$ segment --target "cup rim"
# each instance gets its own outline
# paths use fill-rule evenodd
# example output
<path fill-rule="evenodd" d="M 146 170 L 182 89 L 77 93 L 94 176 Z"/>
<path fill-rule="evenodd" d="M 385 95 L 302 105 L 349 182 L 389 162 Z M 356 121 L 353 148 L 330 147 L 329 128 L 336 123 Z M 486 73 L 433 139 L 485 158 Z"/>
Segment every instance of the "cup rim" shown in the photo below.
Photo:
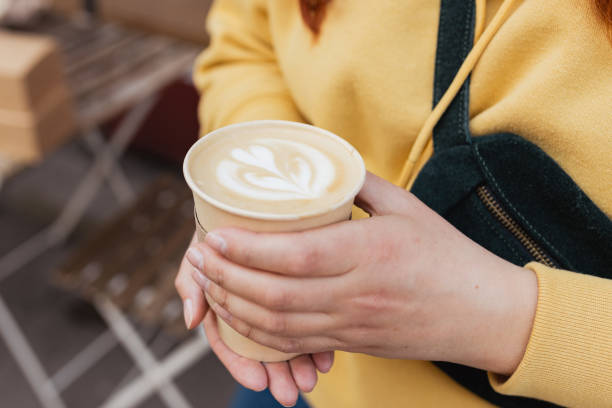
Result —
<path fill-rule="evenodd" d="M 314 126 L 302 123 L 282 120 L 255 120 L 228 125 L 217 129 L 208 133 L 193 144 L 188 151 L 183 162 L 183 174 L 186 181 L 191 190 L 200 198 L 212 205 L 231 214 L 253 219 L 262 220 L 288 221 L 308 218 L 317 216 L 331 212 L 347 204 L 348 200 L 353 200 L 362 188 L 365 182 L 366 174 L 366 169 L 365 164 L 361 155 L 349 142 L 337 135 L 327 130 Z M 329 208 L 312 211 L 300 214 L 280 214 L 257 212 L 234 207 L 224 203 L 210 196 L 200 189 L 194 181 L 190 174 L 188 165 L 192 156 L 201 144 L 218 134 L 226 132 L 229 130 L 254 126 L 280 126 L 309 131 L 325 135 L 335 140 L 347 149 L 350 155 L 354 156 L 359 164 L 361 175 L 360 180 L 346 197 Z"/>

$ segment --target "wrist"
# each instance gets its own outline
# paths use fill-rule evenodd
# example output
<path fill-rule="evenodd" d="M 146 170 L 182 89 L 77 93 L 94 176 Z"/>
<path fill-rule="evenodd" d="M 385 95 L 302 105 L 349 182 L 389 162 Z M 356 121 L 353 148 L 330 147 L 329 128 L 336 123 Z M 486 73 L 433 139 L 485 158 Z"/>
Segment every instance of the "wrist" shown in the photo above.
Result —
<path fill-rule="evenodd" d="M 531 270 L 513 265 L 508 263 L 508 267 L 504 274 L 505 278 L 502 285 L 506 286 L 501 291 L 501 314 L 497 325 L 492 326 L 493 330 L 492 337 L 499 340 L 499 345 L 491 345 L 492 353 L 492 358 L 486 370 L 502 375 L 511 375 L 523 359 L 531 333 L 537 305 L 538 291 L 537 277 Z"/>
<path fill-rule="evenodd" d="M 454 334 L 449 344 L 453 356 L 448 361 L 470 366 L 502 375 L 511 375 L 522 360 L 530 336 L 536 309 L 538 292 L 537 278 L 531 270 L 514 265 L 489 253 L 490 256 L 481 257 L 477 265 L 471 269 L 470 278 L 474 279 L 472 285 L 465 285 L 461 292 L 462 301 L 455 304 L 462 304 L 461 318 L 456 320 Z"/>

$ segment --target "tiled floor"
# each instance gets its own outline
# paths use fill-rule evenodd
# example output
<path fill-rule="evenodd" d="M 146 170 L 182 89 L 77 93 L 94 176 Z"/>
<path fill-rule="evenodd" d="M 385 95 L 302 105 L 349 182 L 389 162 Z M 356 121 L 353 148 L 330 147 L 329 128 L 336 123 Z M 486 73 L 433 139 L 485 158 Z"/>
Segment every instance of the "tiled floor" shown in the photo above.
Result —
<path fill-rule="evenodd" d="M 81 242 L 121 208 L 109 189 L 105 186 L 97 196 L 76 231 L 65 244 L 49 250 L 0 282 L 0 296 L 42 367 L 45 374 L 53 379 L 53 383 L 59 391 L 62 406 L 70 408 L 98 407 L 119 389 L 142 377 L 142 372 L 134 363 L 132 356 L 116 338 L 95 308 L 71 294 L 56 288 L 50 282 L 54 271 Z M 91 164 L 91 155 L 78 140 L 60 149 L 38 165 L 21 172 L 7 181 L 0 190 L 0 258 L 10 250 L 47 225 L 62 208 L 79 179 Z M 235 384 L 211 352 L 203 352 L 197 360 L 172 381 L 188 406 L 218 408 L 226 407 Z M 6 342 L 0 336 L 0 407 L 15 408 L 58 407 L 37 397 L 18 362 L 24 357 L 16 357 Z M 129 152 L 121 161 L 121 166 L 135 192 L 141 191 L 161 173 L 170 171 L 180 177 L 179 166 L 164 165 L 151 158 Z M 182 346 L 168 335 L 149 327 L 142 327 L 136 322 L 130 322 L 159 362 Z M 84 350 L 88 356 L 98 353 L 95 364 L 85 370 L 66 369 L 66 365 Z M 137 406 L 151 408 L 173 406 L 163 400 L 160 393 L 153 392 L 142 399 Z"/>

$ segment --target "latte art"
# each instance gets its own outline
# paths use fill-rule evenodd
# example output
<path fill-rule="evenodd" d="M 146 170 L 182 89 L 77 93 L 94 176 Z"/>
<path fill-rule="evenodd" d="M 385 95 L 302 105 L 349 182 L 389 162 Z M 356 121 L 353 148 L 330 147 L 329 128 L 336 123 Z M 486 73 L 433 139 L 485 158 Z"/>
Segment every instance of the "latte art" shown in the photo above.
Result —
<path fill-rule="evenodd" d="M 336 174 L 333 164 L 329 158 L 321 152 L 305 144 L 290 140 L 285 140 L 277 138 L 261 138 L 254 143 L 244 148 L 234 148 L 230 153 L 231 158 L 222 160 L 217 167 L 216 171 L 217 181 L 233 192 L 250 199 L 273 201 L 299 199 L 316 199 L 322 196 L 333 182 Z"/>
<path fill-rule="evenodd" d="M 188 169 L 196 186 L 212 200 L 236 210 L 247 211 L 250 216 L 293 217 L 308 216 L 342 204 L 353 198 L 362 182 L 365 172 L 362 159 L 354 148 L 335 135 L 331 135 L 320 129 L 288 122 L 273 121 L 269 122 L 256 122 L 226 127 L 212 133 L 199 142 L 190 154 Z"/>

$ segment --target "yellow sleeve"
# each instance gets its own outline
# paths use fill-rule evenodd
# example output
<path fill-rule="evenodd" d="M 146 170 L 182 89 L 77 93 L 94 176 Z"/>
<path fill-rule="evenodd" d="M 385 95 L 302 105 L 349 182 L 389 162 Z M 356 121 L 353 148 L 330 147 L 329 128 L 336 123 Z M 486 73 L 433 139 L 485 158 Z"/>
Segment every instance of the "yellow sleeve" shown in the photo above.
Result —
<path fill-rule="evenodd" d="M 502 394 L 523 396 L 540 399 L 564 406 L 579 407 L 603 407 L 612 405 L 612 280 L 549 268 L 537 263 L 530 263 L 526 267 L 534 271 L 538 279 L 538 303 L 532 331 L 525 354 L 516 371 L 508 378 L 489 373 L 489 379 L 494 389 Z"/>
<path fill-rule="evenodd" d="M 206 21 L 211 40 L 210 46 L 197 58 L 194 71 L 194 82 L 201 94 L 199 113 L 202 134 L 219 127 L 236 122 L 261 119 L 280 119 L 298 121 L 303 121 L 294 103 L 278 66 L 271 37 L 265 2 L 261 0 L 216 0 Z"/>

